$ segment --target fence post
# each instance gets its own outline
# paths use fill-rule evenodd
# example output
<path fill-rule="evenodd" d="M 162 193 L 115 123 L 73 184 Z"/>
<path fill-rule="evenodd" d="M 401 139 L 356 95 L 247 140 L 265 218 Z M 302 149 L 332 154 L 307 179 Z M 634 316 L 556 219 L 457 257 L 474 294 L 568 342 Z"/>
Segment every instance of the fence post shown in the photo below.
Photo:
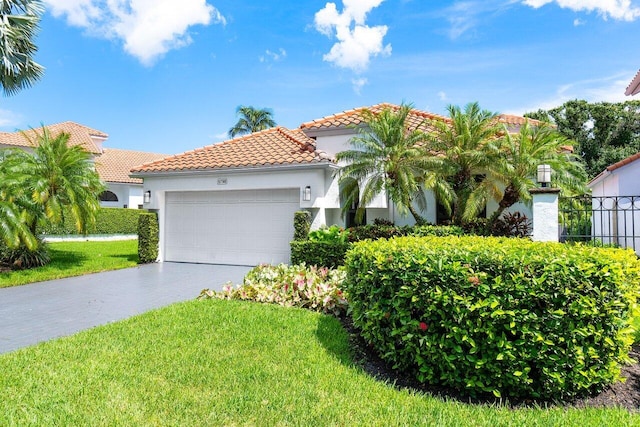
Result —
<path fill-rule="evenodd" d="M 553 241 L 557 242 L 559 239 L 559 223 L 558 200 L 560 189 L 544 187 L 545 188 L 534 188 L 529 190 L 533 200 L 533 207 L 532 211 L 533 219 L 533 227 L 532 240 L 537 241 Z"/>

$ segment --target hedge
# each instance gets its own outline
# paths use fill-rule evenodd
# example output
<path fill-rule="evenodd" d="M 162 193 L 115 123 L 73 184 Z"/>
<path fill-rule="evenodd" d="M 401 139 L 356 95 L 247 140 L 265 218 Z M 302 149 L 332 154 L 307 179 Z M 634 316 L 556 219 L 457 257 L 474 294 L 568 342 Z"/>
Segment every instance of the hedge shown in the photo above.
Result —
<path fill-rule="evenodd" d="M 99 208 L 97 212 L 95 225 L 92 229 L 88 230 L 88 234 L 137 234 L 138 222 L 138 217 L 147 211 L 142 210 L 118 208 Z M 69 209 L 65 209 L 64 222 L 58 225 L 54 225 L 46 223 L 39 226 L 38 230 L 39 234 L 48 235 L 75 235 L 79 234 L 75 227 L 73 217 Z"/>
<path fill-rule="evenodd" d="M 344 263 L 345 255 L 352 245 L 349 243 L 303 240 L 290 242 L 291 252 L 291 265 L 305 264 L 310 266 L 313 265 L 320 267 L 336 268 Z"/>
<path fill-rule="evenodd" d="M 640 263 L 633 251 L 535 242 L 521 239 L 471 237 L 405 237 L 393 239 L 355 243 L 346 258 L 347 277 L 343 286 L 350 304 L 354 323 L 380 356 L 395 368 L 413 374 L 421 382 L 452 387 L 470 395 L 491 391 L 497 396 L 536 398 L 568 398 L 599 391 L 619 378 L 621 364 L 627 362 L 634 331 L 630 327 L 640 286 Z"/>
<path fill-rule="evenodd" d="M 138 217 L 138 227 L 137 231 L 138 237 L 138 248 L 139 264 L 156 262 L 158 257 L 159 245 L 159 228 L 157 214 L 145 212 Z"/>
<path fill-rule="evenodd" d="M 294 240 L 307 240 L 310 229 L 311 223 L 311 213 L 307 211 L 296 211 L 294 214 Z"/>

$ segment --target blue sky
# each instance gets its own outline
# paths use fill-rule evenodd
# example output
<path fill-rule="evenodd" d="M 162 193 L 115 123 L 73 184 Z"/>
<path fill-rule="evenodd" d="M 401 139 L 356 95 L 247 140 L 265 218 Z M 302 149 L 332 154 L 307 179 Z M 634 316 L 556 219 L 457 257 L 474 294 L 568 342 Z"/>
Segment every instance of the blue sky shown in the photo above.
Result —
<path fill-rule="evenodd" d="M 45 0 L 47 11 L 41 23 L 36 61 L 47 68 L 42 82 L 13 96 L 0 98 L 0 130 L 7 131 L 72 120 L 110 134 L 106 147 L 174 154 L 227 139 L 226 132 L 236 122 L 235 109 L 239 104 L 272 109 L 276 123 L 293 128 L 304 122 L 352 108 L 386 102 L 412 102 L 417 108 L 446 115 L 446 105 L 478 101 L 482 107 L 497 112 L 520 114 L 540 108 L 551 108 L 575 97 L 593 102 L 630 100 L 623 91 L 640 67 L 640 0 L 482 0 L 453 1 L 397 0 L 278 1 L 208 0 Z"/>

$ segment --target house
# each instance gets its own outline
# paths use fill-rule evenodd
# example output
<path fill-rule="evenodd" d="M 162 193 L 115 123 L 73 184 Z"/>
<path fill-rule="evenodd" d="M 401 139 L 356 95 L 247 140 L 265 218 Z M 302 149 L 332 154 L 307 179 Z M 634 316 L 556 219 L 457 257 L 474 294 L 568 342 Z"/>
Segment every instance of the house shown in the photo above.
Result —
<path fill-rule="evenodd" d="M 92 155 L 98 173 L 101 179 L 107 185 L 107 190 L 100 195 L 101 206 L 107 207 L 142 208 L 143 203 L 142 180 L 130 177 L 129 173 L 132 167 L 140 164 L 157 160 L 167 155 L 161 154 L 107 148 L 103 146 L 108 137 L 107 133 L 70 121 L 46 126 L 50 133 L 54 136 L 64 132 L 70 135 L 68 143 L 71 146 L 81 146 Z M 30 150 L 41 129 L 32 129 L 24 132 L 0 132 L 0 149 L 7 148 L 16 148 Z"/>
<path fill-rule="evenodd" d="M 592 192 L 592 212 L 591 216 L 592 236 L 607 244 L 613 244 L 624 247 L 631 247 L 640 255 L 640 189 L 638 185 L 640 178 L 640 153 L 637 153 L 609 166 L 587 184 Z"/>
<path fill-rule="evenodd" d="M 625 95 L 630 96 L 632 96 L 640 93 L 640 70 L 639 70 L 628 86 L 625 92 Z"/>
<path fill-rule="evenodd" d="M 295 130 L 277 127 L 180 154 L 134 168 L 130 176 L 144 179 L 144 188 L 150 197 L 144 207 L 158 213 L 160 228 L 160 261 L 168 261 L 250 265 L 289 261 L 289 242 L 293 235 L 293 213 L 303 208 L 312 212 L 313 228 L 333 224 L 348 226 L 351 216 L 342 217 L 337 172 L 340 166 L 333 160 L 336 153 L 348 148 L 348 142 L 357 132 L 357 126 L 364 126 L 363 107 L 343 112 L 305 123 Z M 412 218 L 401 215 L 383 194 L 366 207 L 367 223 L 379 218 L 392 220 L 397 224 L 412 224 Z M 408 119 L 411 126 L 416 126 L 425 119 L 448 120 L 444 117 L 414 109 Z M 434 197 L 427 192 L 428 210 L 423 213 L 428 221 L 436 222 L 437 214 Z M 504 115 L 498 119 L 516 131 L 524 122 L 523 117 Z M 390 104 L 379 104 L 367 109 L 375 113 L 385 108 L 399 108 Z"/>

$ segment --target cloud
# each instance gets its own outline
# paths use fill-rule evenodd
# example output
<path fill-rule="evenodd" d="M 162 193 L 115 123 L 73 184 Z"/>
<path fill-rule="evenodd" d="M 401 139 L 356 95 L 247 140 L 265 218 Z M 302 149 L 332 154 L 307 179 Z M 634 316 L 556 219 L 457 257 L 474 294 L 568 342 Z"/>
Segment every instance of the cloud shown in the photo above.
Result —
<path fill-rule="evenodd" d="M 54 17 L 66 17 L 68 24 L 86 29 L 89 34 L 104 38 L 121 40 L 124 44 L 124 50 L 145 65 L 151 65 L 160 57 L 171 50 L 183 47 L 191 43 L 192 39 L 188 32 L 189 27 L 195 25 L 226 24 L 226 19 L 216 8 L 206 3 L 206 0 L 181 0 L 178 6 L 174 0 L 44 0 Z"/>
<path fill-rule="evenodd" d="M 523 0 L 522 3 L 535 8 L 539 8 L 550 3 L 557 3 L 558 7 L 569 9 L 578 12 L 582 11 L 591 12 L 596 12 L 605 19 L 610 17 L 616 20 L 633 21 L 640 16 L 640 8 L 632 6 L 631 0 Z"/>
<path fill-rule="evenodd" d="M 8 110 L 0 109 L 0 127 L 5 128 L 12 128 L 9 132 L 14 132 L 16 127 L 19 123 L 19 119 L 18 115 Z"/>
<path fill-rule="evenodd" d="M 573 25 L 577 27 L 578 26 L 585 25 L 586 23 L 587 22 L 578 18 L 577 18 L 573 20 Z"/>
<path fill-rule="evenodd" d="M 444 17 L 448 22 L 450 27 L 446 32 L 449 37 L 454 40 L 460 37 L 480 24 L 487 24 L 492 15 L 501 13 L 509 8 L 514 2 L 520 0 L 486 0 L 482 1 L 474 0 L 465 0 L 463 1 L 458 1 L 436 13 L 437 16 Z"/>
<path fill-rule="evenodd" d="M 634 72 L 626 72 L 600 78 L 579 81 L 559 86 L 554 95 L 546 99 L 542 99 L 528 106 L 512 109 L 509 112 L 513 114 L 522 114 L 540 109 L 548 110 L 557 107 L 570 100 L 577 99 L 583 99 L 589 102 L 609 102 L 614 103 L 632 100 L 634 99 L 624 95 L 627 86 L 634 76 Z"/>
<path fill-rule="evenodd" d="M 447 99 L 447 94 L 443 91 L 439 91 L 437 95 L 440 100 L 442 101 L 446 101 L 448 98 Z"/>
<path fill-rule="evenodd" d="M 357 79 L 352 79 L 352 83 L 354 92 L 358 95 L 360 95 L 363 87 L 367 84 L 368 84 L 368 80 L 365 78 L 355 78 Z"/>
<path fill-rule="evenodd" d="M 279 47 L 278 52 L 274 52 L 267 49 L 265 52 L 265 55 L 260 56 L 260 62 L 266 62 L 270 61 L 277 62 L 287 57 L 287 53 L 284 48 L 280 48 Z"/>
<path fill-rule="evenodd" d="M 379 6 L 384 0 L 343 0 L 343 12 L 338 11 L 335 3 L 326 3 L 325 7 L 315 14 L 315 28 L 324 35 L 331 37 L 335 36 L 338 41 L 333 45 L 329 53 L 323 55 L 323 60 L 358 73 L 365 71 L 368 67 L 371 58 L 379 55 L 386 56 L 391 54 L 391 44 L 383 45 L 383 41 L 388 29 L 385 25 L 371 27 L 365 24 L 367 14 L 373 9 Z"/>

